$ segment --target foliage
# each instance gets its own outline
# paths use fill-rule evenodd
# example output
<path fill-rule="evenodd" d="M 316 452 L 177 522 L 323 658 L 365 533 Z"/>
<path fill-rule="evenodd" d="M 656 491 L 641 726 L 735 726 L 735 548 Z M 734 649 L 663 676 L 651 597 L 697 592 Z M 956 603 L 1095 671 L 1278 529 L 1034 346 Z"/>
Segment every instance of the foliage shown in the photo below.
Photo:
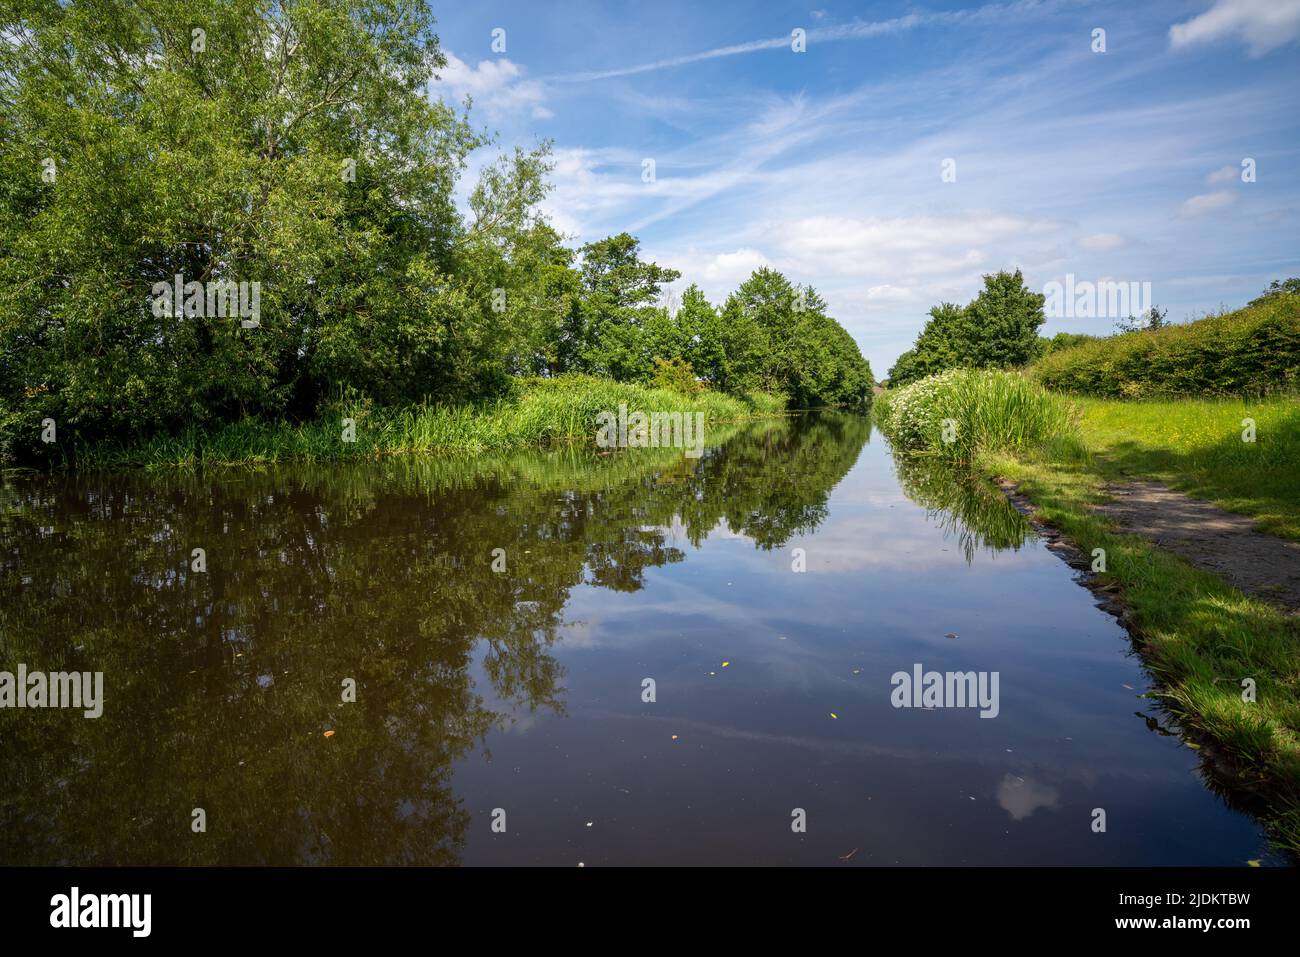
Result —
<path fill-rule="evenodd" d="M 1089 342 L 1098 340 L 1099 337 L 1087 334 L 1061 332 L 1050 338 L 1039 337 L 1039 347 L 1037 353 L 1039 357 Z"/>
<path fill-rule="evenodd" d="M 655 372 L 651 383 L 652 387 L 666 390 L 689 396 L 698 394 L 704 387 L 697 379 L 690 364 L 683 359 L 677 358 L 667 360 L 655 358 Z"/>
<path fill-rule="evenodd" d="M 50 3 L 45 0 L 3 0 L 0 54 L 0 461 L 48 462 L 72 454 L 41 443 L 42 420 L 54 419 L 61 447 L 103 441 L 127 446 L 240 423 L 313 421 L 342 393 L 383 407 L 484 402 L 510 393 L 513 377 L 587 372 L 626 382 L 649 383 L 659 360 L 688 362 L 708 384 L 739 397 L 766 387 L 804 405 L 860 402 L 870 393 L 871 373 L 849 335 L 816 303 L 806 316 L 788 310 L 789 283 L 775 272 L 762 277 L 778 297 L 749 322 L 731 329 L 694 286 L 675 315 L 656 303 L 679 272 L 641 259 L 637 240 L 626 232 L 571 250 L 539 212 L 551 166 L 549 143 L 488 162 L 462 205 L 458 181 L 472 152 L 488 143 L 463 112 L 428 96 L 428 84 L 445 62 L 426 0 L 302 0 L 288 5 L 257 0 Z M 260 291 L 256 329 L 206 311 L 203 295 L 168 309 L 157 291 L 180 275 L 182 283 L 255 282 Z"/>
<path fill-rule="evenodd" d="M 1250 301 L 1248 305 L 1256 305 L 1274 296 L 1287 295 L 1300 295 L 1300 277 L 1292 277 L 1285 280 L 1273 280 L 1260 296 Z"/>
<path fill-rule="evenodd" d="M 933 454 L 950 461 L 970 462 L 981 452 L 1027 450 L 1074 436 L 1075 427 L 1069 405 L 1017 374 L 996 370 L 954 369 L 878 396 L 873 407 L 878 423 L 894 445 L 902 451 Z"/>
<path fill-rule="evenodd" d="M 1129 333 L 1094 341 L 1045 356 L 1031 367 L 1030 376 L 1049 388 L 1099 397 L 1128 398 L 1171 396 L 1223 396 L 1288 391 L 1300 387 L 1300 294 L 1281 293 L 1256 300 L 1254 304 L 1233 312 L 1207 317 L 1191 323 L 1170 325 L 1154 330 Z"/>
<path fill-rule="evenodd" d="M 726 391 L 746 392 L 757 390 L 787 394 L 796 407 L 860 403 L 870 394 L 873 380 L 869 366 L 850 335 L 828 315 L 825 301 L 810 287 L 795 288 L 780 272 L 760 267 L 727 299 L 722 311 L 722 367 L 717 376 Z"/>
<path fill-rule="evenodd" d="M 1021 271 L 1011 273 L 1003 271 L 984 276 L 984 287 L 972 302 L 963 307 L 952 303 L 943 303 L 930 309 L 930 317 L 912 349 L 900 356 L 888 373 L 891 386 L 904 385 L 944 370 L 955 368 L 1004 368 L 1024 365 L 1040 353 L 1037 331 L 1043 322 L 1044 295 L 1030 291 L 1024 284 Z"/>
<path fill-rule="evenodd" d="M 78 446 L 66 465 L 83 471 L 132 467 L 163 468 L 304 461 L 313 462 L 380 458 L 394 454 L 481 453 L 552 444 L 592 444 L 599 412 L 617 412 L 620 406 L 645 412 L 703 412 L 707 429 L 755 416 L 755 410 L 742 400 L 711 390 L 689 397 L 673 391 L 578 375 L 522 380 L 511 395 L 474 404 L 426 404 L 393 408 L 352 400 L 336 403 L 333 415 L 302 426 L 271 419 L 245 418 L 209 431 L 196 427 L 130 444 L 102 441 Z M 355 421 L 355 441 L 341 441 L 343 417 Z"/>
<path fill-rule="evenodd" d="M 1167 319 L 1168 310 L 1154 305 L 1140 318 L 1131 315 L 1125 319 L 1116 321 L 1116 328 L 1121 333 L 1127 333 L 1145 331 L 1152 331 L 1163 328 L 1171 324 Z"/>

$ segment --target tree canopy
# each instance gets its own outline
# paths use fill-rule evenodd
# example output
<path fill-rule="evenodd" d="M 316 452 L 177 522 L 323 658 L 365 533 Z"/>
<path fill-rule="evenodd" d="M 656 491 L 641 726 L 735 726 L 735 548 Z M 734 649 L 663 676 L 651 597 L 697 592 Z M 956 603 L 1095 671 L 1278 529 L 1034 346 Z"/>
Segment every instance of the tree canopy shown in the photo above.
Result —
<path fill-rule="evenodd" d="M 890 385 L 906 384 L 950 368 L 998 368 L 1024 365 L 1037 356 L 1042 348 L 1037 331 L 1044 321 L 1044 295 L 1032 292 L 1025 285 L 1019 269 L 1013 272 L 1002 271 L 984 276 L 984 287 L 966 307 L 945 302 L 930 309 L 930 317 L 912 349 L 902 354 L 889 372 Z"/>
<path fill-rule="evenodd" d="M 642 259 L 637 240 L 624 232 L 572 250 L 539 212 L 548 189 L 549 143 L 489 163 L 462 203 L 456 188 L 471 153 L 489 144 L 462 109 L 430 95 L 429 85 L 445 62 L 425 0 L 165 0 L 50 3 L 46 0 L 0 0 L 0 455 L 34 447 L 46 417 L 75 437 L 128 439 L 252 416 L 308 419 L 341 395 L 392 404 L 425 400 L 470 401 L 503 393 L 513 376 L 587 372 L 641 382 L 655 375 L 656 359 L 687 362 L 701 380 L 718 389 L 780 389 L 802 405 L 857 401 L 870 393 L 871 373 L 853 342 L 810 289 L 803 298 L 780 273 L 761 269 L 717 311 L 693 286 L 673 313 L 659 301 L 679 272 Z M 227 282 L 257 290 L 254 325 L 204 308 Z M 184 300 L 159 308 L 157 290 L 174 284 Z"/>

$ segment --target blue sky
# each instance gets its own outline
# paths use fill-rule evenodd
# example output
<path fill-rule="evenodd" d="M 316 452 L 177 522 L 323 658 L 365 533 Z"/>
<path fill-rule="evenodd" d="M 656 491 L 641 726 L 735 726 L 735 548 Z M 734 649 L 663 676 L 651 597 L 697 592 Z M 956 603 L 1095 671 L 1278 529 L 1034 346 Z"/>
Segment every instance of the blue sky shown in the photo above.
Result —
<path fill-rule="evenodd" d="M 475 123 L 498 133 L 497 149 L 553 139 L 556 166 L 547 211 L 554 225 L 579 244 L 627 229 L 639 237 L 647 257 L 680 270 L 718 303 L 759 265 L 771 265 L 822 293 L 881 377 L 913 340 L 933 303 L 972 299 L 987 272 L 1018 266 L 1036 291 L 1072 272 L 1076 280 L 1150 282 L 1153 298 L 1177 322 L 1221 306 L 1239 306 L 1274 279 L 1300 275 L 1300 0 L 949 3 L 540 2 L 433 4 L 448 64 L 433 92 L 454 101 L 472 96 Z M 1051 319 L 1042 330 L 1108 333 L 1113 319 Z M 790 49 L 796 27 L 807 31 L 806 53 Z M 1254 159 L 1255 182 L 1242 182 L 1241 163 Z M 655 161 L 655 182 L 643 182 L 643 160 Z M 496 28 L 505 30 L 505 52 L 491 49 Z M 1097 28 L 1105 30 L 1105 53 L 1092 51 Z M 948 159 L 955 162 L 955 182 L 940 175 Z"/>

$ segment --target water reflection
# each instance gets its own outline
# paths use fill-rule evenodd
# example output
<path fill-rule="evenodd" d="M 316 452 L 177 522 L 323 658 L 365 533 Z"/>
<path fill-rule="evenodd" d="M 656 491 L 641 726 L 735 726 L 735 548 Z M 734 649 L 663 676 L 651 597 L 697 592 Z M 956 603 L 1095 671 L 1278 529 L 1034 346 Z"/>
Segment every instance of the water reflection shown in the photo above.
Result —
<path fill-rule="evenodd" d="M 1032 526 L 1002 493 L 982 477 L 946 464 L 935 458 L 898 456 L 895 460 L 896 475 L 905 494 L 913 501 L 923 506 L 947 534 L 955 535 L 968 564 L 978 551 L 1017 550 L 1035 535 Z"/>
<path fill-rule="evenodd" d="M 577 449 L 494 460 L 406 458 L 362 465 L 165 476 L 10 478 L 0 491 L 0 667 L 105 672 L 105 712 L 97 721 L 58 711 L 0 711 L 0 863 L 153 864 L 440 864 L 460 860 L 470 817 L 455 789 L 452 768 L 470 752 L 487 748 L 489 731 L 532 713 L 563 715 L 565 671 L 555 654 L 571 592 L 577 587 L 627 593 L 643 589 L 648 571 L 684 561 L 669 528 L 697 548 L 716 529 L 747 538 L 761 551 L 814 532 L 827 516 L 829 492 L 852 467 L 869 435 L 868 420 L 852 415 L 766 422 L 692 461 L 673 450 L 635 450 L 604 456 Z M 191 830 L 196 807 L 206 813 L 206 833 Z M 341 700 L 345 680 L 356 681 L 356 703 Z M 193 570 L 193 550 L 202 548 L 207 570 Z"/>

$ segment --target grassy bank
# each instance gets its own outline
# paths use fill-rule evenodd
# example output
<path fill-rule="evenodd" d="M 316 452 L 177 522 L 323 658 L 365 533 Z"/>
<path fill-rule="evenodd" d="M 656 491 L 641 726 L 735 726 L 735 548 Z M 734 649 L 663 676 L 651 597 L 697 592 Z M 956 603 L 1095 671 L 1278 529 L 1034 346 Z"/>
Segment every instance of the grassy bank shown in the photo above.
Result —
<path fill-rule="evenodd" d="M 1254 478 L 1258 500 L 1237 499 L 1242 511 L 1281 516 L 1274 524 L 1285 529 L 1295 514 L 1276 505 L 1294 502 L 1295 490 L 1281 491 L 1296 447 L 1294 413 L 1282 400 L 1251 404 L 1258 424 L 1256 448 L 1241 451 L 1240 404 L 1229 402 L 1144 403 L 1076 402 L 1008 381 L 975 388 L 970 378 L 878 398 L 878 422 L 899 448 L 961 458 L 944 444 L 935 423 L 956 410 L 969 409 L 967 460 L 978 473 L 1014 480 L 1042 519 L 1061 530 L 1086 556 L 1104 548 L 1107 567 L 1096 584 L 1118 594 L 1126 608 L 1125 621 L 1157 683 L 1154 691 L 1188 733 L 1189 746 L 1202 748 L 1213 780 L 1230 783 L 1237 794 L 1257 798 L 1256 812 L 1279 844 L 1300 854 L 1300 622 L 1140 538 L 1124 534 L 1089 508 L 1103 497 L 1103 486 L 1127 467 L 1133 475 L 1180 478 L 1184 486 L 1223 501 L 1248 487 L 1248 475 Z M 1256 682 L 1256 701 L 1242 700 L 1243 678 Z M 1020 426 L 999 419 L 1017 414 L 1026 409 L 1027 421 Z M 1008 403 L 1008 395 L 1022 395 L 1021 403 Z M 984 373 L 992 377 L 1020 378 L 1006 373 Z M 984 407 L 968 408 L 985 395 Z"/>
<path fill-rule="evenodd" d="M 1092 454 L 1093 471 L 1111 482 L 1138 477 L 1151 478 L 1198 497 L 1209 499 L 1225 509 L 1252 516 L 1263 530 L 1300 540 L 1300 399 L 1277 396 L 1258 400 L 1228 399 L 1191 399 L 1151 402 L 1133 402 L 1075 399 L 1081 437 Z M 1246 419 L 1254 422 L 1255 442 L 1243 441 Z"/>
<path fill-rule="evenodd" d="M 617 412 L 622 404 L 631 412 L 705 413 L 705 442 L 711 427 L 783 412 L 783 398 L 755 393 L 744 400 L 709 390 L 690 397 L 671 391 L 576 375 L 549 380 L 522 380 L 513 395 L 490 403 L 457 405 L 422 405 L 390 409 L 343 402 L 321 420 L 302 424 L 246 420 L 211 431 L 192 429 L 173 436 L 158 436 L 133 442 L 101 442 L 69 446 L 58 464 L 81 471 L 132 468 L 164 468 L 296 462 L 328 462 L 375 458 L 406 453 L 447 453 L 472 455 L 563 443 L 594 443 L 599 412 Z M 353 419 L 355 441 L 344 441 L 344 419 Z"/>

